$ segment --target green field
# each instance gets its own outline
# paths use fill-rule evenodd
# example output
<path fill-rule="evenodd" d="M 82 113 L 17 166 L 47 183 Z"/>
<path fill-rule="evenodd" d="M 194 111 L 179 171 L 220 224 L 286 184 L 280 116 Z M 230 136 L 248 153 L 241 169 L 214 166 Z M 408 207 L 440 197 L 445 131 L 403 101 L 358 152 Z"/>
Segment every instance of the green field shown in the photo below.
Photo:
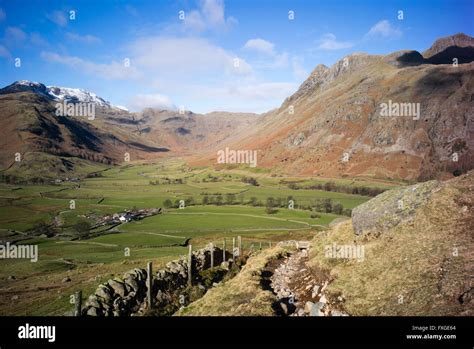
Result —
<path fill-rule="evenodd" d="M 0 315 L 13 314 L 60 315 L 70 308 L 66 298 L 75 290 L 82 289 L 84 293 L 91 292 L 101 279 L 105 279 L 135 267 L 144 267 L 147 260 L 152 260 L 159 266 L 186 253 L 185 241 L 199 248 L 210 242 L 221 245 L 225 237 L 229 249 L 233 238 L 240 234 L 245 249 L 288 239 L 309 239 L 326 227 L 331 221 L 341 216 L 331 213 L 310 211 L 313 204 L 324 199 L 331 199 L 333 204 L 339 203 L 346 209 L 351 209 L 371 198 L 363 196 L 319 190 L 291 189 L 278 177 L 272 177 L 265 171 L 245 172 L 242 168 L 228 169 L 188 168 L 184 162 L 177 160 L 165 160 L 160 162 L 144 164 L 139 163 L 105 169 L 101 177 L 83 178 L 77 182 L 62 181 L 52 185 L 14 185 L 0 184 L 0 239 L 5 242 L 13 236 L 24 238 L 23 243 L 39 244 L 39 260 L 36 264 L 25 260 L 0 260 Z M 94 225 L 100 217 L 133 209 L 158 208 L 163 208 L 162 214 L 122 224 L 99 236 L 85 236 L 80 234 L 77 227 L 79 222 Z M 55 223 L 56 237 L 29 237 L 33 228 L 37 229 L 41 222 L 47 225 Z M 387 188 L 400 183 L 382 183 L 365 180 L 351 181 L 344 178 L 340 184 L 370 186 Z M 280 202 L 271 213 L 267 213 L 265 206 L 269 196 Z M 283 180 L 311 184 L 322 179 L 304 179 L 287 178 Z M 24 292 L 26 298 L 11 302 L 9 295 Z M 242 177 L 254 177 L 258 182 L 258 186 L 245 183 Z M 182 210 L 173 206 L 181 199 L 190 203 Z M 287 208 L 290 197 L 295 203 L 295 209 Z M 216 201 L 219 196 L 222 201 L 204 204 L 205 198 Z M 167 199 L 172 201 L 172 207 L 164 208 Z M 66 277 L 71 277 L 70 283 L 60 281 Z M 71 199 L 75 204 L 75 209 L 70 208 Z M 131 251 L 129 256 L 124 254 L 125 249 Z"/>

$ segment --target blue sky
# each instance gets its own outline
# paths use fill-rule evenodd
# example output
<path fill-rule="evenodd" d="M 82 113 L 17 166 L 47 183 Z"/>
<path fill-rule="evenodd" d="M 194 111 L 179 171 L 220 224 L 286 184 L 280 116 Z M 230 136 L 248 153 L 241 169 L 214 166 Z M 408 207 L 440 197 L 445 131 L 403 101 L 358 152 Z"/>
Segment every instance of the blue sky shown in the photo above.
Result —
<path fill-rule="evenodd" d="M 295 91 L 317 64 L 331 65 L 352 52 L 361 51 L 373 54 L 384 54 L 403 49 L 426 50 L 437 38 L 462 32 L 473 36 L 474 1 L 413 1 L 366 0 L 340 1 L 296 0 L 290 1 L 274 0 L 118 1 L 103 0 L 59 1 L 30 0 L 0 1 L 0 85 L 4 86 L 21 79 L 36 81 L 49 85 L 83 88 L 96 93 L 114 104 L 137 110 L 147 107 L 176 108 L 182 106 L 197 113 L 218 110 L 263 112 L 279 106 L 285 98 Z M 21 58 L 21 67 L 15 67 L 16 58 Z M 399 19 L 399 11 L 403 11 L 403 19 Z M 294 18 L 290 19 L 289 11 L 293 11 Z"/>

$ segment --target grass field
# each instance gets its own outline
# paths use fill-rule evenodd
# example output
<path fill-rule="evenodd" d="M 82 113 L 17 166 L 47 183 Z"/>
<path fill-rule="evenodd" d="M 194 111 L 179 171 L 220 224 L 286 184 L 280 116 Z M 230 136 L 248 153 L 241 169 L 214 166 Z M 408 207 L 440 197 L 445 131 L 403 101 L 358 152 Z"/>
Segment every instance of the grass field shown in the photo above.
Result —
<path fill-rule="evenodd" d="M 288 239 L 311 239 L 339 215 L 319 212 L 312 219 L 310 210 L 286 208 L 290 196 L 297 205 L 312 205 L 316 200 L 329 199 L 350 209 L 370 199 L 364 196 L 318 190 L 292 190 L 278 178 L 272 177 L 264 171 L 245 172 L 242 168 L 228 169 L 188 168 L 183 161 L 167 160 L 159 162 L 130 164 L 103 170 L 101 177 L 86 178 L 76 182 L 63 181 L 57 184 L 45 185 L 14 185 L 0 184 L 0 239 L 6 242 L 14 229 L 18 235 L 38 226 L 38 222 L 55 223 L 63 238 L 34 237 L 21 243 L 38 244 L 39 260 L 35 263 L 25 260 L 0 260 L 0 315 L 60 315 L 71 308 L 67 298 L 76 290 L 82 289 L 86 297 L 100 282 L 137 266 L 143 268 L 148 260 L 153 260 L 157 267 L 186 253 L 185 241 L 189 240 L 193 247 L 199 248 L 210 242 L 221 244 L 226 237 L 229 250 L 232 237 L 242 236 L 245 249 Z M 122 224 L 106 234 L 81 240 L 74 229 L 78 222 L 95 223 L 100 217 L 127 210 L 162 207 L 168 198 L 174 203 L 178 200 L 187 200 L 193 203 L 183 209 L 165 208 L 162 214 Z M 267 214 L 264 205 L 268 197 L 280 199 L 283 207 L 276 207 L 273 213 Z M 400 184 L 344 180 L 344 185 L 369 185 L 389 187 Z M 222 197 L 222 205 L 203 204 L 204 197 L 215 198 Z M 254 177 L 258 182 L 258 187 L 242 182 L 243 177 Z M 249 205 L 252 199 L 261 206 Z M 232 195 L 232 202 L 227 202 L 228 194 Z M 130 250 L 130 257 L 124 254 L 125 249 Z M 311 184 L 314 179 L 303 179 Z M 71 209 L 71 199 L 76 207 Z M 72 280 L 63 282 L 64 277 Z"/>

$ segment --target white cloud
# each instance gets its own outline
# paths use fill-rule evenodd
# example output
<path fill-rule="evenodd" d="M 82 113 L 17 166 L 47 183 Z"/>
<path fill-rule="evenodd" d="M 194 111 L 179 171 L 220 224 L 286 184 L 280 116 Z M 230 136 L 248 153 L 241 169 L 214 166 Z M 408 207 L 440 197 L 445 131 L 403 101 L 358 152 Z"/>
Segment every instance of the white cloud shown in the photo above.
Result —
<path fill-rule="evenodd" d="M 178 38 L 148 37 L 137 40 L 129 46 L 130 53 L 134 61 L 138 66 L 153 70 L 154 74 L 161 76 L 173 76 L 176 80 L 180 77 L 206 73 L 218 76 L 223 74 L 230 75 L 246 75 L 251 74 L 252 70 L 251 66 L 243 59 L 215 45 L 204 39 L 194 38 Z"/>
<path fill-rule="evenodd" d="M 82 59 L 78 57 L 62 55 L 51 52 L 41 52 L 41 58 L 49 62 L 57 63 L 65 65 L 82 72 L 109 80 L 134 79 L 140 77 L 140 74 L 136 68 L 132 66 L 126 67 L 123 62 L 112 61 L 110 64 L 101 64 Z"/>
<path fill-rule="evenodd" d="M 78 42 L 88 44 L 94 44 L 101 43 L 101 39 L 95 36 L 91 35 L 81 35 L 69 32 L 67 33 L 66 34 L 66 38 L 69 40 L 74 42 Z"/>
<path fill-rule="evenodd" d="M 366 35 L 366 37 L 374 37 L 393 38 L 397 38 L 401 36 L 402 34 L 401 30 L 398 29 L 393 27 L 388 20 L 381 20 L 372 27 Z"/>
<path fill-rule="evenodd" d="M 7 27 L 5 31 L 5 33 L 6 41 L 11 42 L 9 41 L 18 42 L 23 41 L 27 38 L 27 34 L 24 31 L 17 27 Z"/>
<path fill-rule="evenodd" d="M 0 46 L 0 57 L 6 58 L 9 59 L 12 57 L 11 54 L 5 46 L 1 45 Z"/>
<path fill-rule="evenodd" d="M 223 0 L 201 0 L 199 4 L 199 8 L 188 13 L 185 13 L 185 17 L 183 21 L 185 30 L 202 32 L 201 31 L 210 29 L 219 30 L 227 30 L 238 23 L 236 19 L 232 17 L 225 17 L 225 9 Z"/>
<path fill-rule="evenodd" d="M 170 109 L 176 109 L 172 101 L 168 96 L 160 94 L 140 94 L 133 97 L 128 104 L 131 110 L 141 110 L 145 108 Z"/>
<path fill-rule="evenodd" d="M 346 42 L 341 41 L 337 41 L 336 37 L 333 33 L 328 33 L 323 35 L 319 41 L 320 43 L 318 47 L 319 49 L 326 50 L 336 50 L 348 48 L 349 48 L 355 45 L 351 42 L 346 41 Z"/>
<path fill-rule="evenodd" d="M 265 54 L 271 56 L 275 55 L 274 46 L 274 44 L 270 42 L 260 38 L 255 38 L 257 39 L 252 39 L 248 40 L 244 46 L 244 49 L 254 51 Z"/>
<path fill-rule="evenodd" d="M 0 8 L 0 22 L 4 20 L 6 17 L 6 15 L 3 9 Z"/>
<path fill-rule="evenodd" d="M 30 35 L 30 39 L 33 44 L 40 46 L 48 46 L 49 44 L 47 40 L 42 36 L 38 33 L 31 33 Z"/>
<path fill-rule="evenodd" d="M 62 27 L 66 26 L 67 24 L 67 18 L 65 14 L 61 11 L 55 11 L 53 12 L 46 15 L 46 16 L 49 20 L 58 25 Z"/>

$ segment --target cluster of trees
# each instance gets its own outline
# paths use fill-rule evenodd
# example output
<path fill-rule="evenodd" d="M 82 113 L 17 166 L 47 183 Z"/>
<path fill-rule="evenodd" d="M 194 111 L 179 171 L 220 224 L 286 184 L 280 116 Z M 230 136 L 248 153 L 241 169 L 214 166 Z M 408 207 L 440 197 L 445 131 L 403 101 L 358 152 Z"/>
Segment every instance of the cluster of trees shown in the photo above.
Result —
<path fill-rule="evenodd" d="M 315 211 L 327 213 L 333 213 L 338 215 L 342 215 L 351 216 L 351 209 L 346 208 L 346 210 L 340 202 L 333 202 L 331 198 L 326 198 L 324 199 L 319 199 L 315 200 L 312 207 L 313 207 Z"/>
<path fill-rule="evenodd" d="M 332 214 L 351 216 L 352 210 L 347 208 L 345 209 L 341 203 L 337 202 L 333 202 L 329 197 L 325 199 L 317 199 L 309 205 L 297 205 L 295 201 L 294 207 L 296 208 L 308 210 L 312 211 L 311 218 L 321 218 L 316 212 L 329 213 L 334 213 Z M 290 200 L 295 200 L 290 196 L 287 201 L 283 201 L 282 198 L 278 198 L 268 197 L 265 205 L 266 213 L 271 214 L 277 212 L 276 208 L 287 208 Z M 261 206 L 261 203 L 256 200 L 256 198 L 251 198 L 251 203 L 255 206 Z"/>
<path fill-rule="evenodd" d="M 249 184 L 253 186 L 259 186 L 259 184 L 255 178 L 251 177 L 243 177 L 242 180 L 243 183 L 245 183 Z"/>
<path fill-rule="evenodd" d="M 160 180 L 150 181 L 149 182 L 150 185 L 171 184 L 183 184 L 185 183 L 184 179 L 180 178 L 171 178 L 165 177 Z"/>
<path fill-rule="evenodd" d="M 219 178 L 210 174 L 208 174 L 206 178 L 205 176 L 202 180 L 202 182 L 218 182 L 219 180 Z"/>
<path fill-rule="evenodd" d="M 193 197 L 189 197 L 185 199 L 176 199 L 173 203 L 170 199 L 166 199 L 163 203 L 164 207 L 167 208 L 179 208 L 180 206 L 180 201 L 183 200 L 184 200 L 185 206 L 191 206 L 196 205 L 196 203 Z"/>
<path fill-rule="evenodd" d="M 46 178 L 37 177 L 33 177 L 28 179 L 24 179 L 13 175 L 5 174 L 1 174 L 0 177 L 0 182 L 8 184 L 44 184 L 48 183 L 50 179 Z"/>
<path fill-rule="evenodd" d="M 243 194 L 237 195 L 232 193 L 228 193 L 224 195 L 219 193 L 215 195 L 204 195 L 201 202 L 202 205 L 234 205 L 238 204 L 243 205 L 249 205 L 255 207 L 265 207 L 266 213 L 271 214 L 276 213 L 279 208 L 288 208 L 290 201 L 293 201 L 295 209 L 300 209 L 312 211 L 311 218 L 318 218 L 321 216 L 314 212 L 329 213 L 333 213 L 339 215 L 351 216 L 351 209 L 345 208 L 340 202 L 334 202 L 329 198 L 313 200 L 309 205 L 298 205 L 292 196 L 288 196 L 286 199 L 281 197 L 268 197 L 264 202 L 253 196 L 247 202 L 244 198 Z M 180 199 L 176 199 L 174 202 L 167 198 L 164 202 L 164 208 L 178 208 L 180 205 Z M 184 198 L 185 206 L 190 206 L 198 204 L 193 197 Z"/>
<path fill-rule="evenodd" d="M 301 189 L 320 190 L 334 192 L 338 192 L 356 195 L 360 195 L 374 197 L 384 192 L 387 189 L 377 188 L 375 187 L 357 186 L 339 185 L 334 182 L 330 181 L 322 184 L 317 184 L 302 186 L 294 182 L 288 183 L 288 188 L 295 190 Z"/>

